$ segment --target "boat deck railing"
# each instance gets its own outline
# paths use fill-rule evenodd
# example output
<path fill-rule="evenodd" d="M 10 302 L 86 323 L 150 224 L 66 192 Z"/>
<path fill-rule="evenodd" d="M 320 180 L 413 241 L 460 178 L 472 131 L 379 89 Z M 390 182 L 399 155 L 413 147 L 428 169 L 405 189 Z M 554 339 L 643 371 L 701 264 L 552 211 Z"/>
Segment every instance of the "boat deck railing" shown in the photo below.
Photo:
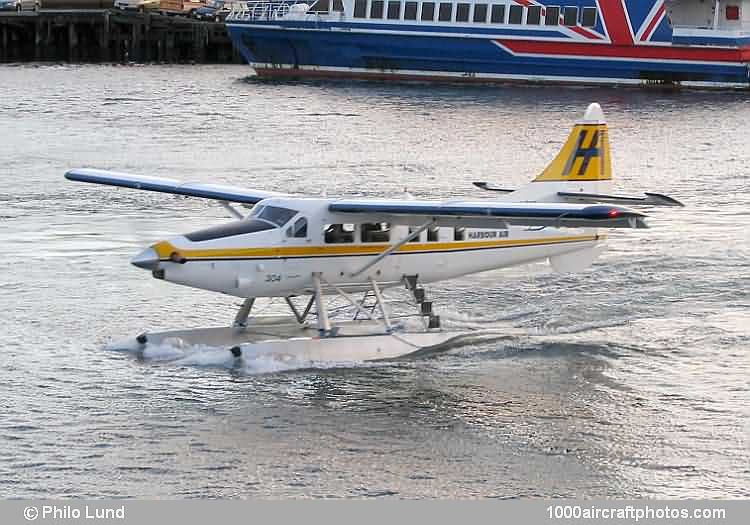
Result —
<path fill-rule="evenodd" d="M 310 0 L 306 1 L 302 0 L 267 0 L 265 1 L 252 1 L 233 4 L 230 12 L 227 17 L 227 20 L 276 20 L 284 17 L 292 10 L 292 6 L 297 5 L 304 5 L 307 9 L 300 7 L 300 14 L 319 14 L 309 9 L 309 7 L 314 1 Z"/>

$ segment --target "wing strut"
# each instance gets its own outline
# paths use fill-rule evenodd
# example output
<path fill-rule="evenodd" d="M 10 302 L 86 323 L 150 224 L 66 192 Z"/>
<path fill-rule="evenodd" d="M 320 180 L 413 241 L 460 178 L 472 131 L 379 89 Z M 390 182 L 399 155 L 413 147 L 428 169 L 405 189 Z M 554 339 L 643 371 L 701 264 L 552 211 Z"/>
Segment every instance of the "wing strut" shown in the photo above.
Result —
<path fill-rule="evenodd" d="M 400 241 L 381 253 L 358 270 L 350 274 L 350 277 L 355 277 L 369 269 L 397 250 L 403 245 L 416 238 L 426 229 L 435 224 L 435 219 L 431 219 L 431 220 L 423 224 Z"/>

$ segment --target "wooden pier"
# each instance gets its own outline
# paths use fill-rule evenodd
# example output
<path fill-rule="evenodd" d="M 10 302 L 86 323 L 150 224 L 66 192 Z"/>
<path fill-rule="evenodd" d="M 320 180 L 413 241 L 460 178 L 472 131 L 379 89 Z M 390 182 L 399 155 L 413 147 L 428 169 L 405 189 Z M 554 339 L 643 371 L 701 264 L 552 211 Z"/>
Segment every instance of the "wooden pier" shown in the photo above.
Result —
<path fill-rule="evenodd" d="M 83 62 L 232 63 L 242 62 L 238 53 L 234 50 L 223 23 L 200 21 L 181 16 L 170 16 L 153 13 L 127 12 L 115 9 L 98 10 L 41 10 L 37 12 L 0 13 L 0 62 L 58 61 Z"/>

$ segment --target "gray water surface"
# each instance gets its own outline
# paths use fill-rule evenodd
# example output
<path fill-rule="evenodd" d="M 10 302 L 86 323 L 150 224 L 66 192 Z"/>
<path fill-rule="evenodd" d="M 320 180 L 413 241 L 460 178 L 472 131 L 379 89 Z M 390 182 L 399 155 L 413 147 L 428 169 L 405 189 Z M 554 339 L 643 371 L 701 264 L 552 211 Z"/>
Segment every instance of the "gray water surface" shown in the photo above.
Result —
<path fill-rule="evenodd" d="M 750 98 L 747 94 L 599 89 L 434 86 L 366 83 L 271 83 L 252 80 L 246 67 L 0 66 L 0 326 L 0 497 L 284 498 L 289 497 L 750 497 L 750 146 Z M 592 101 L 600 101 L 610 121 L 617 193 L 662 192 L 684 201 L 686 208 L 651 210 L 651 230 L 612 233 L 609 250 L 591 269 L 570 275 L 554 275 L 543 265 L 480 274 L 431 287 L 436 308 L 450 327 L 495 330 L 516 334 L 499 341 L 408 361 L 311 369 L 262 362 L 241 368 L 209 351 L 136 355 L 104 349 L 107 342 L 147 330 L 229 324 L 239 303 L 233 299 L 167 284 L 128 264 L 130 257 L 154 241 L 226 220 L 222 208 L 194 199 L 70 183 L 61 177 L 67 168 L 85 166 L 307 194 L 400 196 L 405 188 L 417 197 L 483 196 L 470 182 L 484 179 L 512 188 L 528 182 L 555 155 L 572 124 Z"/>

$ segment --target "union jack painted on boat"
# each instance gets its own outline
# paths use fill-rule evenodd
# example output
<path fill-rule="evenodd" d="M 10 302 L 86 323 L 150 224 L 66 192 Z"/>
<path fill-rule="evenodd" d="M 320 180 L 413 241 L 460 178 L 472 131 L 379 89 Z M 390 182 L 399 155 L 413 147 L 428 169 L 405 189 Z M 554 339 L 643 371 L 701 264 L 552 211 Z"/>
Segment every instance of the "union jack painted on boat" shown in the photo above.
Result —
<path fill-rule="evenodd" d="M 502 81 L 616 84 L 660 83 L 749 88 L 750 82 L 750 0 L 318 0 L 311 5 L 294 2 L 250 2 L 232 12 L 226 21 L 233 43 L 261 76 L 343 76 L 384 79 L 420 79 L 462 81 Z"/>

